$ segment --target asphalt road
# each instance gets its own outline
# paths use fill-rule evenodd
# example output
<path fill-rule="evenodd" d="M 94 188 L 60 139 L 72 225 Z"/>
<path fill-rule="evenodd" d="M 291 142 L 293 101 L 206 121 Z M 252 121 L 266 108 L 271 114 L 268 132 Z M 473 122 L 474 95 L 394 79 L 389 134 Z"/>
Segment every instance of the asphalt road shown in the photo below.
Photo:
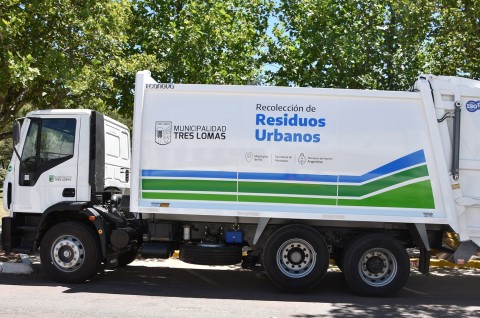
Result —
<path fill-rule="evenodd" d="M 344 281 L 342 273 L 333 267 L 327 274 L 322 284 L 317 288 L 307 293 L 293 294 L 279 290 L 270 283 L 263 272 L 245 271 L 238 267 L 214 267 L 187 265 L 177 260 L 157 261 L 136 261 L 125 268 L 97 275 L 93 280 L 84 284 L 73 285 L 51 282 L 38 264 L 34 264 L 35 272 L 27 276 L 0 274 L 0 317 L 216 317 L 403 317 L 480 317 L 480 270 L 435 269 L 429 277 L 413 272 L 405 288 L 394 297 L 384 298 L 370 298 L 353 295 Z"/>

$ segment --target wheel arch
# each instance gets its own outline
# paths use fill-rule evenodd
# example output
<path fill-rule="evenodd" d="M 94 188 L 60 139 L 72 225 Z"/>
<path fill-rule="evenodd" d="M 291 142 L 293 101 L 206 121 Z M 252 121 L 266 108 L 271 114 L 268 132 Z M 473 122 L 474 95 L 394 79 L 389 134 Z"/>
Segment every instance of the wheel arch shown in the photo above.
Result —
<path fill-rule="evenodd" d="M 99 234 L 99 239 L 103 257 L 105 258 L 107 254 L 107 248 L 108 249 L 106 236 L 108 232 L 102 217 L 94 208 L 88 206 L 88 202 L 61 202 L 54 205 L 47 209 L 42 215 L 37 231 L 37 237 L 35 247 L 38 249 L 44 236 L 48 230 L 57 224 L 64 222 L 72 221 L 79 222 L 86 225 Z"/>

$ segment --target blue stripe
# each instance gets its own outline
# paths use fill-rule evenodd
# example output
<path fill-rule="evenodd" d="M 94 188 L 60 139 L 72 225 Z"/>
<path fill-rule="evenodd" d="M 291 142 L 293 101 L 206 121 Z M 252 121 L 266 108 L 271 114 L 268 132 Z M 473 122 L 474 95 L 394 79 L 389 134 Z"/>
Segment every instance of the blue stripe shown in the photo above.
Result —
<path fill-rule="evenodd" d="M 142 176 L 147 177 L 167 177 L 190 178 L 208 178 L 229 179 L 237 179 L 237 172 L 219 171 L 202 171 L 180 170 L 142 170 Z"/>
<path fill-rule="evenodd" d="M 363 175 L 359 176 L 347 176 L 325 175 L 303 174 L 271 173 L 238 172 L 238 180 L 296 181 L 334 183 L 340 182 L 345 183 L 362 183 L 406 168 L 426 162 L 423 149 L 413 153 L 393 161 Z M 232 179 L 237 180 L 237 172 L 225 171 L 205 171 L 183 170 L 142 170 L 142 176 L 147 177 L 193 178 L 220 179 Z"/>
<path fill-rule="evenodd" d="M 361 176 L 339 176 L 339 182 L 352 183 L 360 183 L 376 178 L 419 164 L 427 162 L 426 161 L 423 149 L 398 159 L 378 168 L 367 173 Z"/>

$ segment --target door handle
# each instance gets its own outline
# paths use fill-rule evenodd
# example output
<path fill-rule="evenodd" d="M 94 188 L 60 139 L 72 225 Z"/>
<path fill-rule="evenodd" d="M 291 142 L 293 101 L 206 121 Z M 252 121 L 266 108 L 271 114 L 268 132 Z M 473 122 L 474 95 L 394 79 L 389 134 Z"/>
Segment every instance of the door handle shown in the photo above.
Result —
<path fill-rule="evenodd" d="M 75 197 L 75 188 L 65 188 L 62 193 L 62 196 L 65 197 Z"/>
<path fill-rule="evenodd" d="M 10 182 L 8 182 L 7 189 L 7 208 L 10 209 L 12 201 L 12 183 Z"/>

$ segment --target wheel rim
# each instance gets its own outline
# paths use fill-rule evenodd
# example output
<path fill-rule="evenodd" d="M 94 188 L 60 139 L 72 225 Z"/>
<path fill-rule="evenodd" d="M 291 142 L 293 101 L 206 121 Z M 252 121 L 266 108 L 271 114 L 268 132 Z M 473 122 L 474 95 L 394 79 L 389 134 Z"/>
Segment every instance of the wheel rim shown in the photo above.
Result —
<path fill-rule="evenodd" d="M 377 248 L 369 250 L 363 254 L 358 265 L 358 270 L 363 281 L 369 285 L 375 287 L 381 287 L 387 285 L 395 278 L 398 267 L 397 260 L 391 252 L 385 249 Z"/>
<path fill-rule="evenodd" d="M 281 245 L 277 252 L 277 265 L 283 274 L 291 278 L 300 278 L 306 276 L 314 269 L 316 262 L 316 254 L 311 244 L 304 240 L 300 239 L 291 239 Z"/>
<path fill-rule="evenodd" d="M 80 240 L 73 236 L 62 236 L 57 239 L 52 246 L 51 254 L 54 265 L 61 270 L 67 272 L 71 272 L 76 270 L 81 267 L 85 260 L 85 251 L 83 245 Z"/>

